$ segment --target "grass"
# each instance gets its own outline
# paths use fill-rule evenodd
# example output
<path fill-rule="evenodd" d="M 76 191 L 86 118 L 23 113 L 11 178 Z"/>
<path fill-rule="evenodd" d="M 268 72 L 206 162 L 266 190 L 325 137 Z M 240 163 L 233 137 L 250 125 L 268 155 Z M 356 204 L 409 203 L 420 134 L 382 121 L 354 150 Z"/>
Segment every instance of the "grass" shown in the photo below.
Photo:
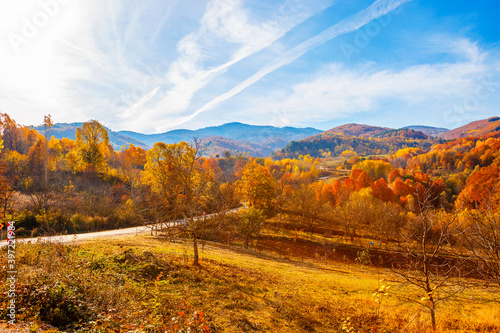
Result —
<path fill-rule="evenodd" d="M 337 262 L 326 266 L 310 258 L 306 261 L 281 259 L 272 253 L 244 249 L 240 246 L 225 246 L 208 242 L 200 247 L 201 267 L 191 267 L 191 247 L 184 243 L 165 243 L 148 235 L 68 245 L 54 244 L 27 244 L 19 246 L 16 260 L 19 265 L 19 320 L 48 323 L 67 331 L 94 332 L 386 332 L 400 332 L 411 322 L 406 332 L 430 332 L 428 315 L 419 304 L 402 301 L 400 296 L 413 296 L 418 300 L 416 291 L 404 285 L 388 273 L 371 267 Z M 458 301 L 440 305 L 437 316 L 439 332 L 500 332 L 500 308 L 483 301 L 492 291 L 470 281 L 471 285 Z M 392 286 L 387 296 L 376 292 L 382 284 Z M 2 275 L 0 289 L 4 292 L 6 276 Z"/>

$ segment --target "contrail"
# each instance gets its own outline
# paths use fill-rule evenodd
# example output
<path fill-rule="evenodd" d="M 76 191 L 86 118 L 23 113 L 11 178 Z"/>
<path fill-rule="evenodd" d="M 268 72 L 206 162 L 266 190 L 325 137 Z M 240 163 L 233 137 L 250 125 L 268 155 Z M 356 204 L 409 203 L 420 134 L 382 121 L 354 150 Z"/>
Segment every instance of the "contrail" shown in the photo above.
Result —
<path fill-rule="evenodd" d="M 374 20 L 387 14 L 402 5 L 413 0 L 376 0 L 372 5 L 325 30 L 288 51 L 274 61 L 269 63 L 252 76 L 240 83 L 230 90 L 207 103 L 197 110 L 191 115 L 179 118 L 175 122 L 170 124 L 170 127 L 179 125 L 191 120 L 200 114 L 213 108 L 222 102 L 227 100 L 245 89 L 255 83 L 268 74 L 285 65 L 289 64 L 309 51 L 321 45 L 334 38 L 354 31 Z"/>

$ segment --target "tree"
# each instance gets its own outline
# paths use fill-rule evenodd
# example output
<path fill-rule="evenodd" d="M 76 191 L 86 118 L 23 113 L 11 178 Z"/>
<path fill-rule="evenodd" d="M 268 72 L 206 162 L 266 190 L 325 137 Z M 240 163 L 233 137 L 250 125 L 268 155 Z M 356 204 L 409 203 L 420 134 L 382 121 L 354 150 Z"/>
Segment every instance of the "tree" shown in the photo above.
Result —
<path fill-rule="evenodd" d="M 466 220 L 466 225 L 464 235 L 466 247 L 477 261 L 481 263 L 479 271 L 482 275 L 493 281 L 500 286 L 500 217 L 497 208 L 499 206 L 494 206 L 491 201 L 485 201 L 483 205 L 477 209 L 466 210 L 464 215 Z"/>
<path fill-rule="evenodd" d="M 372 179 L 366 172 L 360 169 L 353 169 L 350 177 L 353 181 L 356 192 L 371 185 L 373 180 Z"/>
<path fill-rule="evenodd" d="M 146 151 L 143 149 L 130 144 L 128 148 L 123 150 L 118 153 L 118 160 L 120 165 L 121 171 L 124 177 L 126 182 L 130 185 L 130 191 L 133 199 L 135 196 L 135 190 L 140 184 L 141 173 L 144 169 L 146 162 Z"/>
<path fill-rule="evenodd" d="M 475 171 L 467 178 L 466 186 L 457 199 L 457 205 L 463 205 L 469 208 L 476 208 L 480 209 L 484 208 L 496 210 L 498 209 L 500 201 L 500 167 L 492 164 L 492 166 L 484 167 Z"/>
<path fill-rule="evenodd" d="M 82 170 L 89 170 L 93 172 L 102 170 L 106 165 L 106 156 L 109 152 L 109 140 L 107 130 L 96 120 L 91 120 L 82 124 L 82 127 L 76 130 L 76 134 L 77 154 L 79 165 Z"/>
<path fill-rule="evenodd" d="M 242 178 L 239 184 L 240 191 L 244 199 L 248 201 L 249 206 L 263 211 L 266 216 L 271 215 L 274 209 L 274 202 L 276 195 L 276 190 L 277 184 L 267 168 L 255 162 L 251 162 L 246 165 L 242 173 Z"/>
<path fill-rule="evenodd" d="M 8 180 L 4 175 L 6 169 L 3 161 L 0 161 L 0 208 L 1 216 L 2 220 L 0 222 L 3 223 L 7 222 L 7 214 L 12 213 L 14 192 L 13 188 Z M 0 140 L 0 153 L 3 148 L 2 140 Z"/>
<path fill-rule="evenodd" d="M 356 163 L 353 167 L 353 169 L 360 169 L 366 172 L 373 180 L 377 180 L 384 177 L 393 169 L 391 163 L 381 160 L 366 160 Z"/>
<path fill-rule="evenodd" d="M 25 189 L 30 196 L 36 210 L 37 209 L 46 208 L 49 198 L 48 178 L 46 166 L 47 164 L 47 144 L 44 137 L 40 136 L 35 145 L 31 146 L 28 156 L 29 177 L 25 178 Z"/>
<path fill-rule="evenodd" d="M 280 213 L 284 213 L 292 217 L 299 218 L 302 224 L 307 225 L 312 232 L 317 223 L 325 220 L 324 206 L 328 201 L 329 197 L 324 195 L 322 183 L 317 182 L 306 184 L 302 183 L 289 185 L 285 186 L 281 194 L 278 198 Z"/>
<path fill-rule="evenodd" d="M 22 127 L 16 124 L 14 120 L 10 118 L 8 114 L 4 113 L 0 113 L 0 132 L 2 136 L 4 148 L 7 152 L 11 151 L 15 151 L 21 154 L 25 154 L 28 152 L 29 146 L 25 131 L 23 131 Z"/>
<path fill-rule="evenodd" d="M 433 210 L 436 194 L 431 186 L 425 192 L 417 195 L 418 215 L 409 219 L 405 227 L 401 228 L 399 248 L 400 257 L 395 260 L 392 271 L 404 279 L 408 283 L 421 291 L 421 300 L 413 299 L 408 295 L 400 296 L 405 300 L 418 303 L 429 310 L 432 328 L 436 330 L 436 315 L 437 307 L 440 303 L 453 298 L 464 289 L 461 279 L 463 274 L 461 267 L 462 259 L 451 246 L 462 233 L 462 226 L 456 214 L 451 215 L 443 211 Z"/>
<path fill-rule="evenodd" d="M 255 237 L 259 235 L 263 225 L 265 221 L 265 217 L 262 211 L 254 208 L 250 207 L 240 212 L 240 218 L 237 226 L 237 230 L 239 235 L 244 238 L 244 247 L 247 249 L 251 237 Z"/>
<path fill-rule="evenodd" d="M 45 136 L 44 145 L 45 154 L 44 165 L 44 186 L 47 191 L 48 188 L 48 183 L 49 185 L 48 176 L 48 162 L 49 158 L 48 149 L 48 144 L 50 136 L 50 129 L 54 126 L 51 115 L 50 114 L 45 116 L 44 117 L 44 124 L 43 122 L 44 130 L 44 138 Z"/>
<path fill-rule="evenodd" d="M 147 162 L 145 166 L 145 179 L 154 195 L 152 205 L 161 204 L 167 220 L 183 219 L 173 225 L 169 224 L 169 230 L 173 230 L 173 234 L 185 234 L 192 238 L 194 256 L 193 265 L 199 265 L 198 240 L 202 232 L 213 227 L 218 223 L 220 217 L 229 208 L 222 203 L 212 215 L 206 215 L 206 210 L 214 200 L 214 193 L 218 192 L 219 188 L 212 170 L 203 168 L 199 160 L 201 154 L 199 141 L 195 140 L 192 146 L 184 141 L 174 144 L 168 144 L 157 142 L 152 149 L 147 152 Z"/>
<path fill-rule="evenodd" d="M 381 178 L 371 184 L 372 192 L 373 195 L 378 198 L 385 202 L 390 202 L 394 200 L 394 192 L 389 187 L 387 183 L 384 178 Z"/>

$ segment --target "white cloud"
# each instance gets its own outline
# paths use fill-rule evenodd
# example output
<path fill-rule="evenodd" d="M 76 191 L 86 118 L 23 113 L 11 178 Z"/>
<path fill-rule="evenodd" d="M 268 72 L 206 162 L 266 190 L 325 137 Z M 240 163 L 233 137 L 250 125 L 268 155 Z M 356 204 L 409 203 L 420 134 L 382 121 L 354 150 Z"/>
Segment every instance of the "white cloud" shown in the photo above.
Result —
<path fill-rule="evenodd" d="M 364 112 L 384 112 L 385 103 L 398 103 L 401 110 L 418 109 L 423 115 L 426 111 L 444 113 L 446 109 L 475 91 L 485 77 L 494 74 L 498 75 L 498 71 L 487 64 L 487 53 L 481 51 L 477 44 L 464 39 L 453 40 L 443 47 L 454 52 L 453 56 L 464 59 L 463 61 L 433 64 L 416 65 L 398 70 L 383 68 L 374 64 L 369 64 L 352 69 L 347 68 L 341 64 L 330 64 L 314 75 L 311 80 L 294 85 L 290 92 L 280 94 L 274 97 L 256 100 L 252 110 L 260 110 L 252 116 L 258 117 L 267 114 L 273 114 L 283 109 L 289 122 L 295 125 L 325 121 Z M 303 118 L 304 113 L 308 114 L 307 119 Z"/>

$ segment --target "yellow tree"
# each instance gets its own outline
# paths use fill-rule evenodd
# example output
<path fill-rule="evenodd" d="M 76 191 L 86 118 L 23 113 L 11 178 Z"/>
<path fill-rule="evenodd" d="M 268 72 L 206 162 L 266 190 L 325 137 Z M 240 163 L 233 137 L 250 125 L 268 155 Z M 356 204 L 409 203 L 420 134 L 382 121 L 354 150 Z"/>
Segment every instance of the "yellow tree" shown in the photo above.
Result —
<path fill-rule="evenodd" d="M 44 184 L 46 190 L 48 187 L 48 158 L 49 160 L 48 153 L 48 145 L 50 134 L 50 130 L 54 125 L 52 120 L 52 116 L 50 114 L 46 116 L 44 116 L 44 124 L 43 122 L 44 130 L 44 138 L 45 136 L 44 145 L 45 152 L 44 169 L 44 179 L 45 183 Z"/>
<path fill-rule="evenodd" d="M 147 161 L 144 172 L 145 180 L 150 186 L 155 202 L 149 203 L 156 206 L 160 203 L 165 213 L 165 218 L 169 220 L 183 219 L 175 223 L 168 223 L 169 230 L 174 230 L 178 233 L 187 234 L 192 238 L 194 255 L 193 265 L 199 265 L 198 246 L 198 239 L 203 232 L 217 224 L 218 220 L 215 216 L 219 214 L 206 215 L 207 207 L 214 196 L 214 192 L 219 188 L 212 170 L 203 168 L 200 158 L 199 143 L 196 139 L 193 145 L 183 142 L 172 144 L 157 142 L 152 149 L 147 152 Z M 218 214 L 225 210 L 221 206 Z"/>
<path fill-rule="evenodd" d="M 76 134 L 77 154 L 80 170 L 89 170 L 93 172 L 103 170 L 106 166 L 106 156 L 109 152 L 109 140 L 107 130 L 96 120 L 91 120 L 82 124 L 82 127 L 77 129 Z"/>
<path fill-rule="evenodd" d="M 272 214 L 274 207 L 274 203 L 276 196 L 277 185 L 275 180 L 271 175 L 268 169 L 261 165 L 255 162 L 251 162 L 246 165 L 242 173 L 242 178 L 239 184 L 240 191 L 244 199 L 248 202 L 249 206 L 263 211 L 267 215 Z"/>

